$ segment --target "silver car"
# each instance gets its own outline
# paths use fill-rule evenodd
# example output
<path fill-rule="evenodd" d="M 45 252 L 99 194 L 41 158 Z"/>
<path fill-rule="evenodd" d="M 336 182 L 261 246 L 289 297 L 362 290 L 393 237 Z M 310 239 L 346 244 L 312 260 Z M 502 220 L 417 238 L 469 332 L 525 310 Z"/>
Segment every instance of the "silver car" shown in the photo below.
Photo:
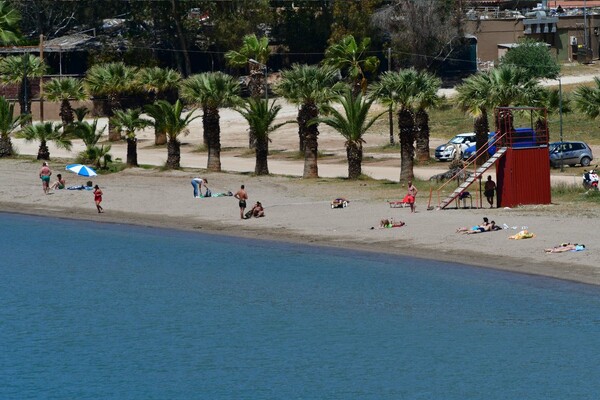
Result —
<path fill-rule="evenodd" d="M 575 166 L 579 164 L 583 166 L 589 166 L 593 158 L 592 149 L 584 142 L 555 142 L 549 144 L 550 156 L 550 162 L 553 167 L 558 167 L 562 164 L 564 165 Z"/>

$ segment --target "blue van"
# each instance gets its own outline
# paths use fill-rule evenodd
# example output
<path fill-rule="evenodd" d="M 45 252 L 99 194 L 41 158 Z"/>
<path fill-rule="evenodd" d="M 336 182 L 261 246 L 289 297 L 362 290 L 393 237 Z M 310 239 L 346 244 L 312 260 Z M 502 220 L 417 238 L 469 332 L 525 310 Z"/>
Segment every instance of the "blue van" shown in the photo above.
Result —
<path fill-rule="evenodd" d="M 535 131 L 531 128 L 515 128 L 515 134 L 513 134 L 513 141 L 512 148 L 522 148 L 533 147 L 537 145 L 536 135 Z M 491 144 L 496 140 L 495 132 L 489 132 L 488 137 L 488 143 L 491 145 L 488 151 L 491 156 L 496 152 L 496 146 Z M 476 152 L 476 144 L 467 148 L 463 153 L 463 160 L 466 160 L 473 156 Z"/>

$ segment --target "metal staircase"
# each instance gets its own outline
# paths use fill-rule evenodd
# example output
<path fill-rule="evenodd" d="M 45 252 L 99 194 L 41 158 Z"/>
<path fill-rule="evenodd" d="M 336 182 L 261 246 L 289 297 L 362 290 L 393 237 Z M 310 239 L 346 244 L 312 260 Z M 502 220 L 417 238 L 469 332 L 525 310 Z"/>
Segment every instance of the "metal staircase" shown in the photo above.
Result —
<path fill-rule="evenodd" d="M 440 203 L 437 209 L 443 209 L 446 207 L 471 185 L 474 181 L 484 174 L 492 165 L 506 153 L 508 147 L 501 147 L 483 164 L 471 175 Z"/>

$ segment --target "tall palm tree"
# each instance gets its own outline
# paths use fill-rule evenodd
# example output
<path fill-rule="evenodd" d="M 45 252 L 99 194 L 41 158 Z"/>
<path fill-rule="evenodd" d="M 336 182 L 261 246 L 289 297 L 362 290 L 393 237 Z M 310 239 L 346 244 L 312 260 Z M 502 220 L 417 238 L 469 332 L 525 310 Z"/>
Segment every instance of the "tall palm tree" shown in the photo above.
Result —
<path fill-rule="evenodd" d="M 373 85 L 373 95 L 377 98 L 385 105 L 398 110 L 397 113 L 399 132 L 399 136 L 401 151 L 401 161 L 400 182 L 404 182 L 412 180 L 414 176 L 414 143 L 415 139 L 414 135 L 415 131 L 414 112 L 413 104 L 417 95 L 415 82 L 417 81 L 419 74 L 414 68 L 409 69 L 404 69 L 397 72 L 386 72 L 381 76 L 380 81 Z"/>
<path fill-rule="evenodd" d="M 338 99 L 343 108 L 343 113 L 328 105 L 324 107 L 328 117 L 319 118 L 313 122 L 321 122 L 331 127 L 340 133 L 346 139 L 345 143 L 348 163 L 348 179 L 356 179 L 360 177 L 362 173 L 363 145 L 365 141 L 363 137 L 376 120 L 387 111 L 385 111 L 369 119 L 369 111 L 376 98 L 365 98 L 360 93 L 355 95 L 349 90 L 344 94 L 339 96 Z"/>
<path fill-rule="evenodd" d="M 92 66 L 87 72 L 84 82 L 89 93 L 96 99 L 105 98 L 106 101 L 104 111 L 110 119 L 114 114 L 115 110 L 122 108 L 122 101 L 125 94 L 134 91 L 137 85 L 136 76 L 137 69 L 133 67 L 128 66 L 121 62 L 102 64 Z M 121 134 L 115 128 L 109 119 L 109 140 L 114 141 L 121 140 Z"/>
<path fill-rule="evenodd" d="M 471 76 L 465 79 L 462 84 L 456 87 L 457 92 L 456 101 L 457 106 L 464 112 L 472 117 L 474 126 L 473 128 L 476 135 L 476 149 L 479 150 L 488 147 L 488 136 L 489 130 L 488 112 L 490 105 L 488 96 L 491 88 L 490 74 L 482 72 Z M 478 162 L 482 164 L 488 159 L 488 153 L 487 151 L 478 158 Z"/>
<path fill-rule="evenodd" d="M 255 157 L 256 155 L 255 170 L 256 175 L 269 175 L 268 164 L 268 144 L 270 140 L 269 136 L 271 132 L 277 129 L 286 123 L 282 123 L 273 125 L 274 120 L 281 109 L 281 105 L 275 105 L 275 99 L 269 105 L 267 100 L 250 98 L 244 103 L 238 105 L 236 109 L 246 120 L 250 128 L 254 130 L 256 136 Z"/>
<path fill-rule="evenodd" d="M 250 80 L 248 85 L 251 97 L 257 99 L 265 97 L 265 92 L 268 91 L 267 72 L 267 64 L 270 53 L 268 39 L 266 36 L 259 38 L 254 34 L 243 36 L 242 45 L 238 51 L 231 50 L 226 53 L 225 57 L 230 66 L 241 68 L 248 66 L 250 73 Z M 249 130 L 249 148 L 254 148 L 256 139 L 255 134 L 252 127 Z"/>
<path fill-rule="evenodd" d="M 83 82 L 79 79 L 68 77 L 66 78 L 54 78 L 47 83 L 44 87 L 44 93 L 48 100 L 54 102 L 61 102 L 60 113 L 59 113 L 64 128 L 74 122 L 74 112 L 70 102 L 71 100 L 78 101 L 84 100 L 88 97 L 83 86 Z"/>
<path fill-rule="evenodd" d="M 164 100 L 157 100 L 154 104 L 146 105 L 144 109 L 150 116 L 154 118 L 154 124 L 159 126 L 165 130 L 168 139 L 167 146 L 168 155 L 167 157 L 166 168 L 171 169 L 176 169 L 180 168 L 180 161 L 181 157 L 180 148 L 181 143 L 178 138 L 181 134 L 185 135 L 189 134 L 188 125 L 199 116 L 193 116 L 193 110 L 183 117 L 183 103 L 178 99 L 174 105 Z"/>
<path fill-rule="evenodd" d="M 0 158 L 13 155 L 14 150 L 13 150 L 11 138 L 11 134 L 17 131 L 21 123 L 22 116 L 14 116 L 14 104 L 9 102 L 4 96 L 0 96 Z"/>
<path fill-rule="evenodd" d="M 114 126 L 117 130 L 125 135 L 127 142 L 127 166 L 136 167 L 138 166 L 137 148 L 137 142 L 136 131 L 140 130 L 152 124 L 150 120 L 145 119 L 141 117 L 142 111 L 141 109 L 130 109 L 126 110 L 116 110 L 114 116 L 112 117 Z"/>
<path fill-rule="evenodd" d="M 282 72 L 281 79 L 275 90 L 280 95 L 292 103 L 300 106 L 297 117 L 299 141 L 299 150 L 304 153 L 304 167 L 303 178 L 318 178 L 318 166 L 317 162 L 318 152 L 318 138 L 319 132 L 317 123 L 309 125 L 309 121 L 319 117 L 319 107 L 326 105 L 336 96 L 334 87 L 337 80 L 337 71 L 331 66 L 315 66 L 295 64 L 291 69 Z"/>
<path fill-rule="evenodd" d="M 416 159 L 419 161 L 428 161 L 430 158 L 429 138 L 430 134 L 428 109 L 437 107 L 441 102 L 441 98 L 437 93 L 441 86 L 442 80 L 425 71 L 419 71 L 415 85 L 415 130 L 416 152 Z"/>
<path fill-rule="evenodd" d="M 61 131 L 62 125 L 51 122 L 45 122 L 32 125 L 28 125 L 17 134 L 19 137 L 24 138 L 27 142 L 36 141 L 40 142 L 37 158 L 39 160 L 50 160 L 50 153 L 47 144 L 49 142 L 53 142 L 59 148 L 71 149 L 72 145 L 71 141 L 65 137 L 65 136 Z"/>
<path fill-rule="evenodd" d="M 183 98 L 187 101 L 201 107 L 203 111 L 202 117 L 204 142 L 208 148 L 207 170 L 219 172 L 221 168 L 220 154 L 221 150 L 220 137 L 220 121 L 219 108 L 228 107 L 239 103 L 241 99 L 239 96 L 240 86 L 232 76 L 219 72 L 210 72 L 191 76 L 182 82 L 181 87 L 181 93 Z"/>
<path fill-rule="evenodd" d="M 591 119 L 596 119 L 600 117 L 600 78 L 596 77 L 594 79 L 595 87 L 581 86 L 575 90 L 574 97 L 574 101 L 577 109 Z"/>
<path fill-rule="evenodd" d="M 326 50 L 323 62 L 326 65 L 332 66 L 345 72 L 352 83 L 352 91 L 354 95 L 360 93 L 365 94 L 367 87 L 366 72 L 376 72 L 379 65 L 379 59 L 375 56 L 367 56 L 366 54 L 370 45 L 370 38 L 365 38 L 358 44 L 353 35 L 348 35 L 340 40 L 338 43 L 333 44 Z"/>
<path fill-rule="evenodd" d="M 31 113 L 31 108 L 32 92 L 30 78 L 41 78 L 46 70 L 46 66 L 41 58 L 30 54 L 24 54 L 21 56 L 11 56 L 3 58 L 0 62 L 0 82 L 3 84 L 19 84 L 18 96 L 20 108 L 20 113 L 27 115 Z"/>
<path fill-rule="evenodd" d="M 21 39 L 19 32 L 19 24 L 21 17 L 18 11 L 12 7 L 8 1 L 0 0 L 0 43 L 5 45 L 18 43 Z"/>

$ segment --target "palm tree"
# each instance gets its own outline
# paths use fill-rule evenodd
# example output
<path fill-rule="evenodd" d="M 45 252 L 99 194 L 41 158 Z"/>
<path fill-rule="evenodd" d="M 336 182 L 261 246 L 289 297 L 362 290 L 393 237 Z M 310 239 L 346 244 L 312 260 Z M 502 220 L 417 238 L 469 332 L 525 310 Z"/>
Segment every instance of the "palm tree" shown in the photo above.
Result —
<path fill-rule="evenodd" d="M 234 67 L 243 67 L 248 66 L 250 71 L 250 79 L 249 88 L 252 98 L 258 98 L 264 96 L 264 91 L 266 86 L 265 77 L 263 71 L 267 64 L 270 53 L 268 40 L 267 36 L 259 38 L 254 34 L 244 36 L 241 47 L 238 51 L 230 50 L 225 55 L 227 62 Z"/>
<path fill-rule="evenodd" d="M 54 78 L 44 86 L 44 93 L 49 101 L 57 102 L 61 102 L 60 113 L 59 112 L 64 128 L 74 122 L 74 112 L 70 102 L 72 100 L 78 101 L 85 100 L 87 96 L 81 80 L 70 77 L 61 79 L 59 78 Z"/>
<path fill-rule="evenodd" d="M 158 126 L 166 132 L 168 140 L 167 144 L 168 158 L 167 156 L 166 168 L 172 169 L 176 169 L 180 168 L 180 146 L 181 144 L 178 138 L 181 134 L 187 135 L 189 133 L 188 128 L 189 124 L 199 116 L 193 116 L 193 110 L 183 117 L 183 105 L 179 99 L 174 105 L 164 100 L 158 100 L 153 104 L 145 106 L 145 110 L 150 116 L 154 118 L 154 125 Z"/>
<path fill-rule="evenodd" d="M 379 59 L 375 56 L 366 56 L 370 43 L 370 38 L 364 38 L 359 44 L 351 34 L 339 40 L 341 41 L 332 45 L 325 51 L 325 58 L 323 62 L 326 65 L 332 66 L 346 72 L 349 78 L 352 82 L 352 91 L 355 96 L 359 92 L 365 95 L 367 87 L 366 72 L 376 72 L 379 65 Z"/>
<path fill-rule="evenodd" d="M 90 163 L 96 166 L 96 168 L 100 168 L 103 160 L 104 164 L 104 168 L 112 159 L 109 153 L 112 145 L 103 146 L 105 145 L 98 146 L 97 144 L 102 136 L 106 127 L 104 127 L 100 130 L 98 130 L 98 119 L 95 119 L 91 124 L 86 121 L 77 121 L 72 126 L 72 133 L 77 137 L 82 140 L 86 147 L 86 149 L 77 156 L 80 163 Z"/>
<path fill-rule="evenodd" d="M 138 71 L 137 76 L 138 82 L 141 86 L 143 90 L 149 94 L 151 102 L 158 100 L 165 100 L 176 99 L 178 85 L 181 80 L 181 74 L 175 70 L 156 67 L 149 67 L 147 68 L 142 68 Z"/>
<path fill-rule="evenodd" d="M 5 97 L 0 96 L 0 158 L 13 155 L 13 149 L 10 135 L 14 132 L 16 132 L 21 123 L 22 116 L 14 116 L 14 104 L 7 101 Z"/>
<path fill-rule="evenodd" d="M 92 66 L 88 71 L 84 80 L 87 89 L 92 95 L 96 99 L 105 97 L 106 101 L 104 111 L 109 118 L 113 116 L 116 109 L 120 109 L 123 95 L 136 89 L 137 81 L 135 80 L 137 69 L 133 67 L 127 66 L 121 62 L 102 64 Z M 114 141 L 121 140 L 120 132 L 116 130 L 109 119 L 109 140 Z"/>
<path fill-rule="evenodd" d="M 456 103 L 461 110 L 472 117 L 474 126 L 473 128 L 476 135 L 476 149 L 479 150 L 488 147 L 488 134 L 489 130 L 488 111 L 490 106 L 488 97 L 491 85 L 490 77 L 490 73 L 478 73 L 465 79 L 462 84 L 456 87 L 457 92 Z M 488 153 L 487 151 L 479 157 L 477 161 L 482 164 L 488 159 Z"/>
<path fill-rule="evenodd" d="M 225 55 L 226 60 L 231 66 L 240 68 L 248 66 L 250 73 L 250 80 L 248 84 L 251 98 L 257 99 L 265 97 L 265 92 L 268 91 L 267 72 L 267 64 L 270 53 L 268 40 L 267 36 L 259 38 L 254 34 L 244 36 L 241 47 L 238 51 L 230 50 Z M 254 131 L 250 127 L 249 134 L 249 148 L 254 148 L 256 139 Z"/>
<path fill-rule="evenodd" d="M 401 161 L 400 182 L 413 180 L 414 174 L 414 148 L 415 134 L 414 112 L 413 105 L 418 94 L 415 90 L 419 74 L 415 69 L 411 68 L 398 71 L 399 72 L 385 72 L 381 77 L 380 81 L 373 86 L 373 95 L 380 100 L 385 105 L 397 109 L 400 145 L 401 149 Z"/>
<path fill-rule="evenodd" d="M 16 9 L 13 8 L 8 1 L 0 0 L 0 43 L 5 45 L 18 43 L 21 39 L 18 30 L 21 17 Z"/>
<path fill-rule="evenodd" d="M 281 105 L 275 105 L 274 99 L 269 106 L 267 99 L 259 99 L 249 98 L 246 102 L 238 106 L 236 110 L 245 118 L 249 125 L 250 129 L 254 130 L 256 136 L 255 157 L 256 155 L 255 170 L 255 175 L 269 175 L 268 164 L 268 144 L 270 140 L 269 136 L 271 132 L 277 129 L 286 123 L 273 125 L 274 120 L 281 109 Z"/>
<path fill-rule="evenodd" d="M 46 69 L 44 62 L 39 57 L 28 54 L 24 54 L 21 56 L 10 56 L 0 60 L 0 81 L 3 84 L 19 84 L 18 100 L 20 107 L 20 113 L 27 115 L 31 113 L 31 106 L 32 92 L 30 79 L 42 77 Z"/>
<path fill-rule="evenodd" d="M 538 108 L 531 113 L 534 119 L 536 137 L 539 142 L 546 141 L 549 136 L 549 125 L 548 116 L 559 112 L 566 113 L 571 113 L 570 98 L 566 95 L 561 95 L 558 89 L 549 89 L 540 85 L 525 93 L 522 105 Z"/>
<path fill-rule="evenodd" d="M 600 78 L 596 77 L 594 79 L 595 87 L 581 86 L 575 90 L 574 97 L 576 108 L 588 117 L 592 119 L 597 119 L 600 115 Z"/>
<path fill-rule="evenodd" d="M 40 142 L 37 158 L 39 160 L 50 160 L 50 153 L 47 144 L 47 142 L 53 141 L 58 148 L 71 149 L 72 145 L 71 141 L 65 137 L 60 130 L 62 128 L 61 124 L 55 124 L 52 122 L 47 122 L 43 123 L 39 123 L 34 125 L 28 125 L 18 133 L 19 137 L 24 138 L 27 142 L 36 141 Z"/>
<path fill-rule="evenodd" d="M 141 109 L 129 109 L 125 111 L 116 109 L 115 114 L 112 118 L 116 130 L 125 135 L 127 142 L 127 166 L 136 167 L 138 166 L 137 148 L 137 142 L 136 131 L 140 130 L 152 124 L 152 122 L 141 117 L 142 112 Z"/>
<path fill-rule="evenodd" d="M 430 134 L 428 109 L 437 107 L 441 103 L 442 99 L 437 93 L 441 86 L 442 80 L 425 71 L 419 71 L 415 85 L 415 130 L 416 152 L 416 159 L 419 161 L 428 161 L 430 158 L 429 138 Z"/>
<path fill-rule="evenodd" d="M 202 108 L 203 112 L 202 118 L 203 126 L 204 142 L 208 147 L 208 154 L 207 169 L 211 171 L 220 172 L 221 168 L 220 154 L 221 150 L 220 137 L 220 120 L 219 109 L 223 107 L 228 107 L 239 103 L 240 99 L 239 94 L 240 86 L 232 76 L 219 72 L 211 72 L 192 76 L 183 81 L 181 88 L 182 97 L 189 102 L 196 104 Z"/>
<path fill-rule="evenodd" d="M 523 98 L 527 97 L 527 93 L 533 90 L 537 90 L 539 83 L 534 79 L 529 77 L 528 73 L 520 68 L 508 65 L 493 69 L 490 73 L 490 89 L 488 93 L 488 99 L 490 104 L 494 107 L 504 108 L 521 103 Z M 513 116 L 511 110 L 500 110 L 496 116 L 496 132 L 501 136 L 514 130 L 513 123 Z"/>
<path fill-rule="evenodd" d="M 381 113 L 368 120 L 368 115 L 375 98 L 364 98 L 359 92 L 356 96 L 349 90 L 339 96 L 338 99 L 343 108 L 343 113 L 328 105 L 324 107 L 325 111 L 330 116 L 316 119 L 312 122 L 321 122 L 331 127 L 340 133 L 346 139 L 345 143 L 348 163 L 348 179 L 358 179 L 362 174 L 363 144 L 365 141 L 363 137 L 376 120 L 387 111 Z"/>
<path fill-rule="evenodd" d="M 172 102 L 176 101 L 177 97 L 177 89 L 181 79 L 181 74 L 174 70 L 170 69 L 165 69 L 157 67 L 142 68 L 138 71 L 137 76 L 138 81 L 144 91 L 148 93 L 150 98 L 150 103 L 153 103 L 157 100 L 166 100 Z M 165 132 L 155 131 L 155 145 L 166 145 L 167 139 Z"/>
<path fill-rule="evenodd" d="M 296 64 L 290 69 L 282 72 L 281 79 L 275 90 L 280 95 L 292 103 L 300 106 L 297 117 L 299 141 L 299 150 L 304 153 L 304 167 L 303 178 L 318 178 L 318 166 L 317 162 L 318 152 L 318 138 L 319 132 L 317 123 L 309 125 L 309 121 L 319 117 L 319 107 L 327 104 L 336 96 L 334 86 L 337 80 L 337 72 L 333 67 L 325 66 L 320 67 Z"/>

